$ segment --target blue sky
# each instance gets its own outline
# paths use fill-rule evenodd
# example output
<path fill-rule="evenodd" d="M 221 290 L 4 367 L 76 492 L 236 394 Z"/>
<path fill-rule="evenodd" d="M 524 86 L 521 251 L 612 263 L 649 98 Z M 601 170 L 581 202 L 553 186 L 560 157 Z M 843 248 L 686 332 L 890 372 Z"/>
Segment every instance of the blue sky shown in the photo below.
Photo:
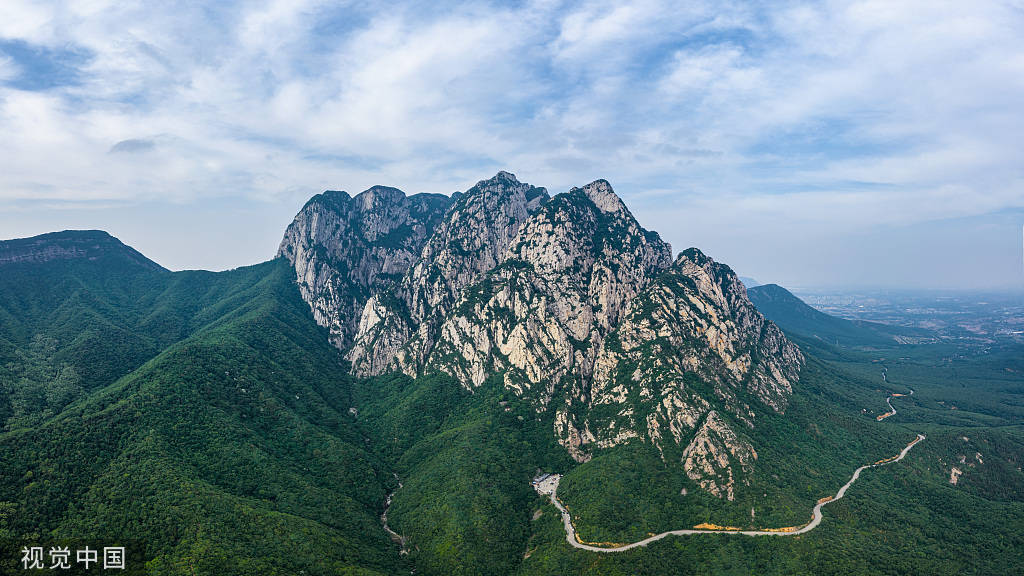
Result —
<path fill-rule="evenodd" d="M 645 226 L 658 230 L 678 251 L 694 244 L 748 276 L 793 287 L 886 286 L 947 288 L 1024 287 L 1021 228 L 1024 219 L 1024 2 L 633 2 L 410 3 L 285 1 L 167 5 L 125 2 L 7 2 L 0 23 L 0 238 L 20 237 L 63 228 L 104 228 L 168 267 L 224 269 L 271 258 L 285 226 L 308 197 L 326 188 L 357 192 L 375 184 L 390 184 L 411 193 L 463 190 L 503 168 L 556 193 L 601 177 L 609 180 Z"/>

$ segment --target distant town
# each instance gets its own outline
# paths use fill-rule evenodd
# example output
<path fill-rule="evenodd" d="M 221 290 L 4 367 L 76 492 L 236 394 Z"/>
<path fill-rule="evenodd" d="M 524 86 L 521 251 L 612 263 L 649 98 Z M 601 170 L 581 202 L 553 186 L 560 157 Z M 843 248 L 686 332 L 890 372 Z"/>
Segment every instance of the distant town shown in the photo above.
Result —
<path fill-rule="evenodd" d="M 797 294 L 807 303 L 825 313 L 850 319 L 931 330 L 944 339 L 986 344 L 1011 342 L 1024 343 L 1024 296 L 1019 293 L 910 293 L 898 291 L 831 292 L 801 291 Z"/>

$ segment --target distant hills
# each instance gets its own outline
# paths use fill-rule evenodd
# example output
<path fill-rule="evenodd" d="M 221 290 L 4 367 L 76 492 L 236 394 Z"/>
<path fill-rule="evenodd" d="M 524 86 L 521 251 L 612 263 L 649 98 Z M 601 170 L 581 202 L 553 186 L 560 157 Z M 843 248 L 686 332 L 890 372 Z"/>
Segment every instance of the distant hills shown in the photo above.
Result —
<path fill-rule="evenodd" d="M 759 311 L 787 332 L 805 338 L 817 340 L 831 345 L 854 347 L 892 345 L 909 338 L 919 338 L 931 336 L 929 332 L 919 329 L 900 327 L 865 321 L 844 319 L 826 314 L 808 305 L 786 289 L 775 284 L 766 284 L 747 289 L 748 295 Z"/>
<path fill-rule="evenodd" d="M 54 261 L 83 260 L 95 261 L 100 260 L 119 261 L 124 264 L 133 264 L 143 269 L 152 270 L 164 270 L 161 266 L 150 260 L 134 249 L 126 245 L 104 231 L 94 230 L 75 230 L 49 233 L 29 238 L 0 241 L 0 266 L 33 262 L 38 263 Z"/>

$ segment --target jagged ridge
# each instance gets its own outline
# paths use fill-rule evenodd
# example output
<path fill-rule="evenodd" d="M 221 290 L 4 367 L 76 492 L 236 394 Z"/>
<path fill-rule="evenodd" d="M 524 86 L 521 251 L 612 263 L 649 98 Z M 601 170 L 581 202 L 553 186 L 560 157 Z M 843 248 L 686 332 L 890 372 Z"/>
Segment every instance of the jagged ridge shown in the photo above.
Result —
<path fill-rule="evenodd" d="M 588 460 L 594 450 L 607 449 L 635 439 L 653 443 L 663 455 L 677 456 L 687 474 L 711 493 L 731 498 L 733 484 L 751 471 L 757 452 L 737 430 L 755 425 L 756 406 L 782 413 L 804 361 L 800 351 L 754 308 L 734 272 L 691 247 L 673 261 L 670 245 L 640 225 L 604 179 L 549 198 L 546 190 L 519 182 L 512 174 L 502 172 L 447 201 L 431 197 L 428 209 L 412 210 L 409 205 L 425 205 L 424 200 L 378 186 L 353 199 L 335 194 L 306 206 L 282 241 L 281 253 L 294 263 L 303 293 L 319 322 L 331 328 L 334 343 L 346 350 L 354 375 L 365 376 L 400 370 L 414 377 L 427 372 L 444 372 L 472 390 L 492 377 L 551 417 L 556 437 L 578 461 Z"/>
<path fill-rule="evenodd" d="M 314 197 L 306 204 L 286 230 L 277 255 L 286 258 L 295 268 L 302 297 L 310 304 L 317 322 L 330 330 L 332 344 L 342 348 L 350 346 L 358 327 L 358 321 L 368 299 L 406 272 L 452 201 L 448 196 L 435 194 L 417 194 L 409 197 L 396 188 L 375 186 L 353 197 L 344 192 L 328 191 Z"/>

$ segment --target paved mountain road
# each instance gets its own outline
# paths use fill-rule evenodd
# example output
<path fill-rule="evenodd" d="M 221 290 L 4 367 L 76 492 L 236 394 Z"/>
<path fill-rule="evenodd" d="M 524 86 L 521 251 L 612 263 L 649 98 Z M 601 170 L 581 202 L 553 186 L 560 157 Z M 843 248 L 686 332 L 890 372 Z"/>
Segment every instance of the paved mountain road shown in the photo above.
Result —
<path fill-rule="evenodd" d="M 898 393 L 892 393 L 886 398 L 886 402 L 890 410 L 886 413 L 879 415 L 875 420 L 881 421 L 887 418 L 896 414 L 896 410 L 891 403 L 892 398 L 897 397 L 911 396 L 914 394 L 914 390 L 911 388 L 909 394 L 906 395 Z"/>
<path fill-rule="evenodd" d="M 816 528 L 821 522 L 823 517 L 821 510 L 823 506 L 844 497 L 847 491 L 865 469 L 883 466 L 902 460 L 913 447 L 926 438 L 923 434 L 918 434 L 916 438 L 901 450 L 899 455 L 857 468 L 848 482 L 841 487 L 834 497 L 824 498 L 815 505 L 812 511 L 812 518 L 808 523 L 801 526 L 772 529 L 754 530 L 697 528 L 676 530 L 663 532 L 635 542 L 624 544 L 611 544 L 600 546 L 583 542 L 579 539 L 569 511 L 563 505 L 557 497 L 557 491 L 560 475 L 554 474 L 535 484 L 535 488 L 539 493 L 549 495 L 552 503 L 560 512 L 566 533 L 566 539 L 569 544 L 579 549 L 603 553 L 620 552 L 643 546 L 670 536 L 688 535 L 714 533 L 719 534 L 737 534 L 747 536 L 792 536 L 806 533 Z"/>

